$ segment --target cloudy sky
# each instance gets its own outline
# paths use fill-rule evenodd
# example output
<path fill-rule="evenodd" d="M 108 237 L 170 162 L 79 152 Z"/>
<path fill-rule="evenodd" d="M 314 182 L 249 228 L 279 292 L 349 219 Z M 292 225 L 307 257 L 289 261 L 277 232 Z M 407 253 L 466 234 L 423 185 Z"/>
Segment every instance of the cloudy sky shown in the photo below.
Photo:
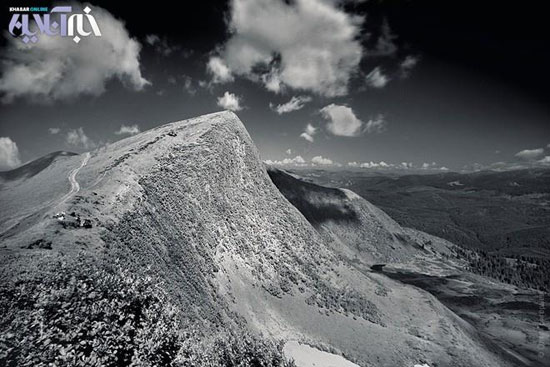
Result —
<path fill-rule="evenodd" d="M 103 36 L 83 38 L 78 44 L 67 38 L 41 36 L 37 43 L 27 45 L 7 33 L 10 16 L 8 6 L 51 6 L 49 2 L 12 2 L 1 7 L 3 32 L 0 48 L 0 169 L 9 169 L 56 150 L 82 152 L 168 122 L 226 109 L 233 110 L 241 117 L 267 163 L 332 167 L 342 166 L 357 169 L 452 170 L 550 165 L 550 44 L 542 7 L 535 1 L 522 2 L 522 6 L 483 7 L 473 1 L 455 1 L 233 0 L 229 1 L 192 2 L 177 9 L 169 2 L 131 8 L 114 2 L 70 3 L 76 11 L 89 5 Z"/>

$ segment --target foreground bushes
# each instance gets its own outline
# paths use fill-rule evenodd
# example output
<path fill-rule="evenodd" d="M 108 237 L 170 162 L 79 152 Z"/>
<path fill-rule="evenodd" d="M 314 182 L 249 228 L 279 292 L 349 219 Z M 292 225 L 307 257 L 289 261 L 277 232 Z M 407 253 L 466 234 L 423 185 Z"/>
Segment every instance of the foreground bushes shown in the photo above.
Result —
<path fill-rule="evenodd" d="M 278 366 L 290 365 L 282 358 L 281 347 L 269 341 L 259 339 L 242 330 L 203 330 L 200 320 L 184 320 L 181 312 L 171 304 L 159 285 L 150 277 L 136 275 L 115 264 L 103 264 L 80 259 L 70 264 L 58 262 L 57 267 L 19 279 L 0 285 L 0 307 L 3 311 L 0 317 L 0 365 L 13 366 L 37 366 L 53 364 L 63 366 Z"/>

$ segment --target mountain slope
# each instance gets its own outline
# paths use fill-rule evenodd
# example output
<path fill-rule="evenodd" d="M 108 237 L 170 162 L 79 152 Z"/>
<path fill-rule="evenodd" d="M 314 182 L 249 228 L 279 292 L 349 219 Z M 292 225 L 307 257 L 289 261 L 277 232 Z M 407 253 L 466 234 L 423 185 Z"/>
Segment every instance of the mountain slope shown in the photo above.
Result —
<path fill-rule="evenodd" d="M 233 113 L 224 112 L 161 126 L 92 152 L 90 157 L 74 157 L 66 171 L 78 180 L 80 190 L 67 197 L 54 194 L 53 201 L 23 227 L 16 227 L 1 237 L 2 308 L 8 310 L 0 320 L 3 361 L 22 365 L 45 361 L 68 365 L 100 360 L 100 364 L 232 365 L 229 360 L 251 364 L 282 365 L 281 348 L 274 341 L 295 340 L 342 355 L 361 366 L 410 366 L 423 363 L 441 366 L 505 366 L 510 364 L 489 350 L 475 330 L 428 293 L 349 263 L 279 191 L 270 179 L 244 126 Z M 42 179 L 39 185 L 55 187 L 59 183 L 36 175 L 28 180 Z M 14 195 L 12 191 L 1 189 L 0 201 Z"/>
<path fill-rule="evenodd" d="M 63 151 L 57 151 L 32 161 L 22 166 L 12 170 L 8 171 L 4 171 L 0 172 L 0 180 L 6 181 L 10 181 L 26 177 L 31 177 L 39 173 L 50 166 L 54 161 L 61 157 L 68 157 L 76 155 L 76 153 L 69 152 Z"/>
<path fill-rule="evenodd" d="M 15 226 L 20 227 L 13 231 L 21 231 L 21 227 L 25 227 L 39 219 L 41 212 L 49 209 L 63 195 L 69 190 L 70 184 L 67 179 L 71 166 L 81 159 L 75 153 L 65 152 L 54 152 L 10 171 L 0 172 L 0 208 L 0 238 L 5 237 L 10 227 Z"/>
<path fill-rule="evenodd" d="M 486 344 L 511 358 L 515 364 L 523 366 L 545 366 L 544 356 L 550 349 L 550 333 L 539 327 L 540 316 L 545 310 L 541 308 L 543 293 L 533 289 L 520 288 L 496 282 L 468 271 L 469 263 L 463 249 L 440 238 L 409 228 L 401 227 L 378 208 L 349 190 L 324 187 L 307 181 L 298 175 L 268 167 L 268 173 L 280 191 L 312 224 L 334 250 L 360 271 L 370 269 L 405 284 L 409 284 L 429 292 L 447 307 L 474 326 L 480 332 Z M 539 344 L 533 344 L 533 340 L 539 340 Z"/>
<path fill-rule="evenodd" d="M 324 238 L 326 242 L 333 244 L 333 249 L 339 252 L 351 260 L 363 261 L 368 264 L 390 262 L 402 262 L 408 260 L 422 249 L 422 245 L 417 243 L 403 228 L 382 211 L 370 203 L 349 190 L 323 187 L 300 179 L 286 172 L 270 167 L 268 173 L 276 186 L 281 192 L 308 220 Z"/>

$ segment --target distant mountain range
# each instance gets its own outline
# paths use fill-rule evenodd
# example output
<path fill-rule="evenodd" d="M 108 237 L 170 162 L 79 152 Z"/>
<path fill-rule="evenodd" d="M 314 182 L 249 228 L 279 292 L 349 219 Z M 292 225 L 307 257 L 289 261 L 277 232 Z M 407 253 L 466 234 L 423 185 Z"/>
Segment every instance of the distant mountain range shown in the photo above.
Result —
<path fill-rule="evenodd" d="M 506 256 L 532 256 L 550 259 L 550 169 L 525 169 L 505 172 L 485 171 L 464 174 L 458 173 L 442 173 L 427 175 L 411 175 L 395 176 L 362 174 L 358 172 L 337 172 L 300 170 L 295 172 L 311 181 L 330 186 L 349 188 L 385 211 L 401 225 L 414 228 L 446 239 L 452 242 L 469 248 L 480 249 Z"/>

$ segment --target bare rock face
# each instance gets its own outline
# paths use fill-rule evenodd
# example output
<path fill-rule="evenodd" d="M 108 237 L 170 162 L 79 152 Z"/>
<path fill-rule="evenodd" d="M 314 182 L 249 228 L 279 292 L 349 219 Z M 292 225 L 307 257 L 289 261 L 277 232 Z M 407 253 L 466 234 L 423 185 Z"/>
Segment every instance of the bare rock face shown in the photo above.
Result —
<path fill-rule="evenodd" d="M 395 257 L 397 250 L 375 255 L 368 253 L 377 247 L 382 252 L 385 237 L 391 246 L 411 247 L 398 238 L 402 230 L 369 203 L 361 202 L 350 192 L 340 191 L 362 225 L 353 222 L 345 227 L 322 223 L 313 224 L 273 184 L 247 131 L 234 113 L 222 112 L 162 126 L 112 144 L 83 156 L 68 157 L 66 169 L 57 169 L 55 179 L 46 170 L 24 180 L 21 185 L 51 187 L 52 195 L 35 208 L 25 202 L 23 214 L 13 208 L 9 225 L 1 224 L 1 309 L 9 310 L 1 315 L 0 364 L 36 365 L 41 362 L 67 365 L 286 365 L 281 344 L 294 339 L 343 356 L 361 366 L 411 366 L 425 363 L 432 366 L 505 366 L 509 364 L 487 349 L 473 328 L 425 292 L 369 271 L 367 265 L 379 256 Z M 0 192 L 0 203 L 26 200 L 23 193 L 5 186 Z M 68 192 L 55 189 L 62 174 L 75 179 Z M 376 228 L 364 227 L 371 215 L 387 223 Z M 65 223 L 72 213 L 88 226 L 70 226 Z M 337 237 L 349 250 L 338 248 Z M 369 233 L 376 233 L 375 239 L 369 240 Z"/>

